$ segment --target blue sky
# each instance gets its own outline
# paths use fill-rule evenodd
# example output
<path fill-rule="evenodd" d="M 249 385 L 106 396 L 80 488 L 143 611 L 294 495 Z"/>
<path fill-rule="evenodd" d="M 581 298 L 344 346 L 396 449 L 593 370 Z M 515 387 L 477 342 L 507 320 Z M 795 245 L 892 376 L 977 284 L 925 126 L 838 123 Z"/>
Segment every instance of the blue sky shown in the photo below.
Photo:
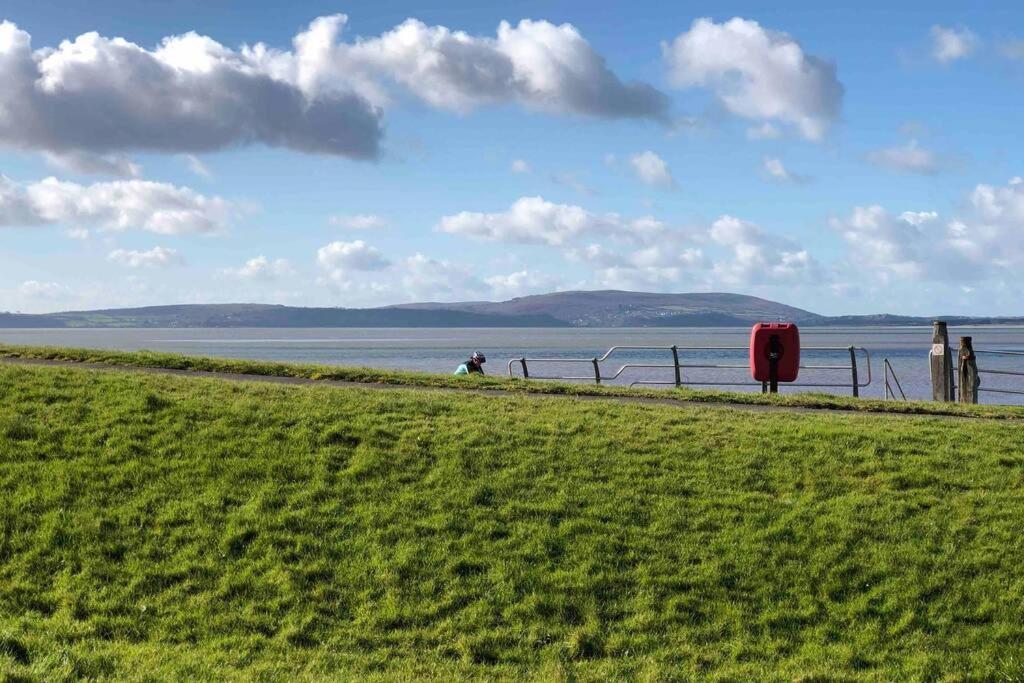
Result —
<path fill-rule="evenodd" d="M 40 311 L 187 302 L 259 301 L 303 305 L 366 306 L 416 300 L 501 299 L 559 289 L 613 288 L 668 291 L 731 291 L 759 295 L 824 313 L 1024 314 L 1020 273 L 1024 263 L 1024 187 L 1018 111 L 1024 101 L 1024 9 L 1017 3 L 864 3 L 853 10 L 821 3 L 516 3 L 375 3 L 163 2 L 42 3 L 6 0 L 0 32 L 0 74 L 6 85 L 0 107 L 0 310 Z"/>

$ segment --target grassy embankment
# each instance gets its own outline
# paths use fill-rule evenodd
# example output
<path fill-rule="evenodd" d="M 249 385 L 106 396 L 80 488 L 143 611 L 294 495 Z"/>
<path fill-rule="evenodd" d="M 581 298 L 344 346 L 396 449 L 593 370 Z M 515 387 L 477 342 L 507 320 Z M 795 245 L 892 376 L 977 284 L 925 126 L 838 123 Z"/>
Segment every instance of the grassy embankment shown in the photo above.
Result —
<path fill-rule="evenodd" d="M 506 377 L 504 367 L 495 367 L 488 376 L 454 377 L 450 375 L 356 367 L 321 365 L 183 355 L 143 351 L 128 351 L 9 345 L 0 344 L 0 358 L 48 360 L 130 367 L 159 368 L 200 372 L 216 372 L 409 386 L 413 387 L 490 389 L 509 392 L 554 395 L 647 397 L 691 402 L 766 405 L 909 414 L 927 414 L 1004 419 L 1024 419 L 1024 407 L 979 405 L 964 405 L 926 401 L 887 401 L 810 392 L 773 395 L 705 389 L 677 388 L 672 390 L 544 381 L 528 381 Z M 869 391 L 878 393 L 877 378 Z"/>
<path fill-rule="evenodd" d="M 712 678 L 1021 679 L 1024 675 L 1024 431 L 1012 422 L 877 415 L 761 413 L 531 397 L 296 387 L 65 368 L 0 366 L 0 676 L 36 678 L 437 678 Z"/>

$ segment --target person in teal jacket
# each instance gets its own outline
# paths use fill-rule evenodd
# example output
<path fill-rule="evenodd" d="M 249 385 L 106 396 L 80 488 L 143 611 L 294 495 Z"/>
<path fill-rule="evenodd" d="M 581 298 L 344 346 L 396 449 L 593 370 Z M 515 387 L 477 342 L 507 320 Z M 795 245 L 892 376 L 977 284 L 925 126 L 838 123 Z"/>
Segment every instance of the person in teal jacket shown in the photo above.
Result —
<path fill-rule="evenodd" d="M 485 356 L 479 352 L 474 352 L 469 360 L 459 366 L 454 373 L 454 375 L 465 375 L 477 373 L 483 375 L 482 364 L 486 362 Z"/>

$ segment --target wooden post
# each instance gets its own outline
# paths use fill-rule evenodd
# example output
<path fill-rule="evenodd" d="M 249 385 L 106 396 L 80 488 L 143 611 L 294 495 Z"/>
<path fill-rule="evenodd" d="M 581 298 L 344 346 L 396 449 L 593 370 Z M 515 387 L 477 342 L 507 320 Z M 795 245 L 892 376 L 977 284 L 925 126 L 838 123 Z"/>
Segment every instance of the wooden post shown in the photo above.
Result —
<path fill-rule="evenodd" d="M 950 402 L 954 401 L 953 382 L 953 366 L 948 336 L 947 326 L 944 321 L 933 321 L 933 337 L 931 350 L 929 356 L 933 400 L 944 402 Z"/>
<path fill-rule="evenodd" d="M 521 367 L 522 365 L 523 376 L 524 380 L 529 378 L 529 374 L 527 366 L 527 361 L 525 357 L 520 359 Z"/>
<path fill-rule="evenodd" d="M 958 354 L 958 374 L 959 388 L 958 397 L 960 403 L 976 404 L 978 400 L 978 389 L 980 385 L 980 379 L 972 343 L 972 337 L 966 336 L 960 338 L 960 344 Z"/>
<path fill-rule="evenodd" d="M 601 377 L 599 364 L 599 360 L 595 356 L 592 360 L 595 375 L 595 384 L 601 384 Z"/>

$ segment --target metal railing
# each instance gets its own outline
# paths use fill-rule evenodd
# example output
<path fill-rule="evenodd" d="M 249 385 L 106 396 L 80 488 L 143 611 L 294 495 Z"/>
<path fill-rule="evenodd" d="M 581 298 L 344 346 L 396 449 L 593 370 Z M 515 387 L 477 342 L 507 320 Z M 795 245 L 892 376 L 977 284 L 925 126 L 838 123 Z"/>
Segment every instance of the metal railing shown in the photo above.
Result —
<path fill-rule="evenodd" d="M 598 384 L 618 379 L 624 372 L 635 369 L 672 369 L 675 377 L 670 381 L 648 380 L 636 380 L 629 385 L 696 386 L 760 386 L 766 392 L 767 382 L 745 381 L 693 380 L 686 377 L 683 371 L 699 369 L 749 370 L 749 364 L 680 363 L 680 355 L 696 351 L 730 352 L 749 351 L 749 346 L 697 346 L 679 347 L 619 345 L 609 348 L 602 356 L 590 358 L 521 358 L 508 360 L 508 372 L 510 377 L 515 377 L 513 365 L 520 364 L 523 379 L 534 379 L 576 381 L 593 381 Z M 854 396 L 859 396 L 860 389 L 869 386 L 872 381 L 872 374 L 870 354 L 866 348 L 855 346 L 801 347 L 801 352 L 844 352 L 849 354 L 850 365 L 828 365 L 800 364 L 799 369 L 817 371 L 844 371 L 850 373 L 850 382 L 801 382 L 787 383 L 790 386 L 821 388 L 849 388 Z M 618 351 L 625 350 L 667 351 L 671 353 L 673 363 L 624 363 L 614 372 L 602 372 L 601 364 Z M 590 365 L 594 373 L 585 375 L 545 375 L 531 374 L 529 364 L 555 364 L 570 363 Z M 861 352 L 864 356 L 864 364 L 866 368 L 866 381 L 861 381 L 859 373 L 858 356 Z"/>
<path fill-rule="evenodd" d="M 893 389 L 893 385 L 898 390 L 902 401 L 908 400 L 888 358 L 884 358 L 883 363 L 884 387 L 884 397 L 886 400 L 895 399 L 896 395 Z"/>
<path fill-rule="evenodd" d="M 1024 351 L 987 350 L 975 349 L 973 353 L 995 356 L 1003 356 L 1024 358 Z M 984 374 L 1024 377 L 1024 372 L 990 368 L 985 368 L 979 367 L 977 371 L 979 375 Z M 1011 389 L 988 387 L 982 385 L 977 387 L 977 391 L 1002 394 L 1024 395 L 1024 389 Z"/>

